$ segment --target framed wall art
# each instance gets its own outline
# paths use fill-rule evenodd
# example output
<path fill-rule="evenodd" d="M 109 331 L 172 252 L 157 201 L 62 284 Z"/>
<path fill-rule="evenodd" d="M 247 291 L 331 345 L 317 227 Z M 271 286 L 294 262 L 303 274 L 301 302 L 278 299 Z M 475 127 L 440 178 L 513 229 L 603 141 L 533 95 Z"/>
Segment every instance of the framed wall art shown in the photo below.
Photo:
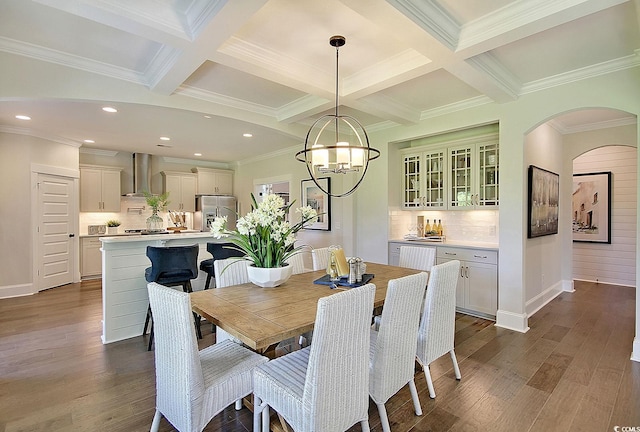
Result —
<path fill-rule="evenodd" d="M 310 206 L 316 210 L 319 216 L 316 222 L 305 227 L 305 229 L 331 231 L 331 217 L 330 196 L 322 192 L 322 190 L 316 185 L 312 179 L 301 180 L 301 192 L 302 196 L 301 203 L 302 206 Z M 331 192 L 330 187 L 330 178 L 326 177 L 316 179 L 326 191 Z"/>
<path fill-rule="evenodd" d="M 558 233 L 559 180 L 559 175 L 530 164 L 528 172 L 528 238 L 532 238 L 554 234 Z"/>
<path fill-rule="evenodd" d="M 572 229 L 574 242 L 580 242 L 611 243 L 611 172 L 600 172 L 596 173 L 573 174 L 572 203 Z"/>

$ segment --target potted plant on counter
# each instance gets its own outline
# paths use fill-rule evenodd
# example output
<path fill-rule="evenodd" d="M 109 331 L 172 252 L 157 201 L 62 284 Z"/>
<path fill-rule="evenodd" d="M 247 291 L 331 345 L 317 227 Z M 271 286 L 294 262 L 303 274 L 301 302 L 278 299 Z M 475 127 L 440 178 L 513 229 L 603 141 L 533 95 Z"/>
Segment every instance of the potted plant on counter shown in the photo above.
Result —
<path fill-rule="evenodd" d="M 147 204 L 152 210 L 152 214 L 146 221 L 147 227 L 147 231 L 154 232 L 163 230 L 163 219 L 158 215 L 158 211 L 165 210 L 169 203 L 168 198 L 168 191 L 160 195 L 155 195 L 148 192 L 144 192 L 145 199 Z"/>
<path fill-rule="evenodd" d="M 217 217 L 211 225 L 211 231 L 215 238 L 224 238 L 234 245 L 236 249 L 244 253 L 245 259 L 252 262 L 248 267 L 249 279 L 255 284 L 262 287 L 274 287 L 283 283 L 291 276 L 292 267 L 286 263 L 288 258 L 300 252 L 304 246 L 294 247 L 297 232 L 307 225 L 317 220 L 317 212 L 309 206 L 299 208 L 295 211 L 301 214 L 301 221 L 292 226 L 285 218 L 293 202 L 287 205 L 280 196 L 273 194 L 267 195 L 261 203 L 257 204 L 255 198 L 252 193 L 252 211 L 237 220 L 237 230 L 231 231 L 226 229 L 227 216 Z"/>
<path fill-rule="evenodd" d="M 118 234 L 118 228 L 121 224 L 120 220 L 112 219 L 106 222 L 108 233 L 110 235 L 114 235 Z"/>

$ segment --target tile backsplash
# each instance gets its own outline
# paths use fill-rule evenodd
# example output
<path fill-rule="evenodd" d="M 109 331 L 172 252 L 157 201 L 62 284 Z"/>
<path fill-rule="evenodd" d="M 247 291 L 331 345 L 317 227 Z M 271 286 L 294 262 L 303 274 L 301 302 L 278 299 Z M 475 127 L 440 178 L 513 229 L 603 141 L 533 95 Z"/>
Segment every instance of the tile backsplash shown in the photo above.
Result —
<path fill-rule="evenodd" d="M 88 225 L 105 225 L 107 220 L 116 219 L 121 222 L 119 229 L 120 233 L 128 229 L 146 229 L 146 220 L 152 213 L 150 208 L 146 205 L 146 201 L 144 197 L 121 197 L 121 210 L 119 213 L 97 212 L 90 213 L 84 212 L 80 212 L 79 217 L 79 227 L 81 235 L 88 234 Z M 186 213 L 186 225 L 189 229 L 193 228 L 193 213 Z M 159 215 L 163 218 L 165 227 L 173 226 L 168 217 L 167 212 L 160 212 Z"/>
<path fill-rule="evenodd" d="M 499 212 L 495 210 L 453 211 L 408 211 L 397 208 L 389 208 L 389 239 L 400 239 L 414 229 L 418 216 L 422 216 L 432 224 L 438 220 L 442 221 L 444 234 L 448 240 L 488 243 L 499 243 L 498 229 L 499 223 Z"/>

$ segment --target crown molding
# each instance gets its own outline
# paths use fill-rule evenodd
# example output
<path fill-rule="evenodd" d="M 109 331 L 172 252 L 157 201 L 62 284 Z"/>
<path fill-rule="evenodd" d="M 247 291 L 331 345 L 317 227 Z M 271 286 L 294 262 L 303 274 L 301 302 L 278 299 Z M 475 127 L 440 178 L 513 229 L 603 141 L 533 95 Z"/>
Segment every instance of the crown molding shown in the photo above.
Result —
<path fill-rule="evenodd" d="M 615 119 L 593 123 L 570 126 L 565 125 L 563 122 L 556 118 L 552 119 L 547 122 L 550 126 L 558 132 L 563 135 L 586 132 L 603 129 L 619 127 L 637 124 L 637 119 L 634 117 L 625 117 L 623 118 Z"/>
<path fill-rule="evenodd" d="M 253 157 L 237 161 L 235 165 L 240 166 L 263 161 L 270 159 L 274 157 L 290 155 L 293 157 L 304 145 L 303 141 L 297 146 L 292 146 L 272 152 L 255 156 Z"/>
<path fill-rule="evenodd" d="M 32 44 L 3 37 L 0 37 L 0 51 L 23 56 L 37 60 L 43 61 L 77 69 L 126 81 L 138 84 L 146 84 L 143 74 L 136 71 L 116 66 L 74 55 Z"/>
<path fill-rule="evenodd" d="M 192 159 L 169 157 L 165 156 L 161 156 L 163 161 L 169 163 L 182 164 L 187 165 L 194 164 L 194 166 L 215 168 L 224 169 L 230 169 L 230 164 L 225 162 L 221 162 L 209 161 L 198 159 Z"/>
<path fill-rule="evenodd" d="M 188 33 L 190 40 L 194 40 L 209 23 L 214 16 L 224 7 L 228 0 L 195 0 L 190 3 L 184 14 L 186 22 L 188 26 Z"/>
<path fill-rule="evenodd" d="M 432 109 L 422 111 L 420 118 L 422 120 L 433 118 L 460 111 L 488 104 L 494 103 L 493 100 L 486 96 L 478 96 L 473 98 L 472 98 L 446 105 Z"/>
<path fill-rule="evenodd" d="M 384 118 L 389 116 L 394 123 L 411 124 L 417 124 L 420 120 L 420 112 L 406 104 L 401 103 L 390 97 L 379 93 L 367 96 L 361 100 L 365 105 L 362 109 L 356 105 L 354 107 L 378 116 Z"/>
<path fill-rule="evenodd" d="M 116 151 L 109 150 L 90 148 L 84 147 L 80 147 L 79 153 L 84 154 L 88 154 L 100 156 L 104 156 L 113 157 L 115 156 L 120 152 Z"/>
<path fill-rule="evenodd" d="M 459 44 L 460 28 L 459 24 L 440 6 L 433 0 L 387 0 L 391 5 L 413 21 L 426 31 L 435 37 L 453 52 Z"/>
<path fill-rule="evenodd" d="M 493 82 L 503 91 L 509 95 L 513 100 L 517 99 L 522 85 L 513 74 L 502 65 L 491 53 L 487 52 L 468 59 L 467 62 L 477 69 L 488 75 Z"/>
<path fill-rule="evenodd" d="M 28 136 L 46 140 L 73 147 L 79 148 L 83 145 L 78 142 L 57 136 L 47 135 L 39 131 L 26 128 L 22 128 L 2 125 L 0 125 L 0 133 L 5 133 Z"/>
<path fill-rule="evenodd" d="M 332 92 L 334 83 L 330 80 L 335 76 L 330 76 L 314 67 L 306 63 L 292 57 L 283 55 L 283 52 L 278 51 L 245 41 L 237 37 L 232 36 L 228 40 L 218 51 L 222 53 L 246 62 L 250 64 L 258 66 L 293 79 L 300 80 L 299 77 L 304 77 L 304 82 L 320 83 L 316 86 Z M 294 76 L 291 71 L 297 71 Z"/>
<path fill-rule="evenodd" d="M 163 45 L 158 51 L 147 67 L 144 73 L 146 83 L 149 88 L 155 88 L 158 84 L 176 64 L 184 50 L 171 47 L 167 45 Z"/>
<path fill-rule="evenodd" d="M 289 119 L 294 118 L 300 114 L 315 110 L 319 108 L 322 109 L 328 103 L 332 101 L 310 94 L 309 94 L 281 106 L 276 112 L 276 119 L 279 121 L 289 121 Z"/>
<path fill-rule="evenodd" d="M 458 50 L 462 50 L 478 44 L 492 38 L 524 26 L 548 16 L 562 11 L 573 5 L 583 3 L 585 0 L 528 0 L 526 1 L 517 1 L 499 9 L 492 13 L 479 18 L 464 25 L 461 29 Z"/>
<path fill-rule="evenodd" d="M 371 86 L 381 81 L 398 76 L 412 70 L 417 69 L 431 63 L 431 60 L 413 49 L 409 48 L 393 56 L 386 58 L 382 61 L 362 69 L 342 79 L 342 94 L 346 96 L 360 90 Z"/>
<path fill-rule="evenodd" d="M 173 93 L 193 98 L 228 107 L 276 118 L 278 112 L 273 108 L 239 99 L 200 89 L 186 85 L 182 85 Z"/>
<path fill-rule="evenodd" d="M 640 49 L 636 49 L 633 55 L 627 56 L 578 69 L 546 78 L 525 83 L 521 88 L 520 95 L 531 93 L 551 88 L 558 86 L 615 72 L 640 66 Z"/>

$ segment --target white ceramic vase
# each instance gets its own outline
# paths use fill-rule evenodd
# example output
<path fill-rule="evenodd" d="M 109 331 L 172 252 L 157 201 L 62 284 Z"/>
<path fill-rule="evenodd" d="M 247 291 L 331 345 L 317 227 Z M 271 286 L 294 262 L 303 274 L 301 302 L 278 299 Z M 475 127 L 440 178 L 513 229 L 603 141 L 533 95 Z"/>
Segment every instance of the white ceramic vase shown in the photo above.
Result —
<path fill-rule="evenodd" d="M 111 226 L 107 227 L 107 233 L 110 235 L 117 235 L 118 233 L 118 227 L 114 227 Z"/>
<path fill-rule="evenodd" d="M 248 277 L 251 282 L 261 287 L 266 288 L 276 287 L 282 284 L 288 280 L 292 273 L 293 267 L 287 264 L 286 266 L 274 268 L 263 268 L 255 267 L 252 265 L 247 266 Z"/>

